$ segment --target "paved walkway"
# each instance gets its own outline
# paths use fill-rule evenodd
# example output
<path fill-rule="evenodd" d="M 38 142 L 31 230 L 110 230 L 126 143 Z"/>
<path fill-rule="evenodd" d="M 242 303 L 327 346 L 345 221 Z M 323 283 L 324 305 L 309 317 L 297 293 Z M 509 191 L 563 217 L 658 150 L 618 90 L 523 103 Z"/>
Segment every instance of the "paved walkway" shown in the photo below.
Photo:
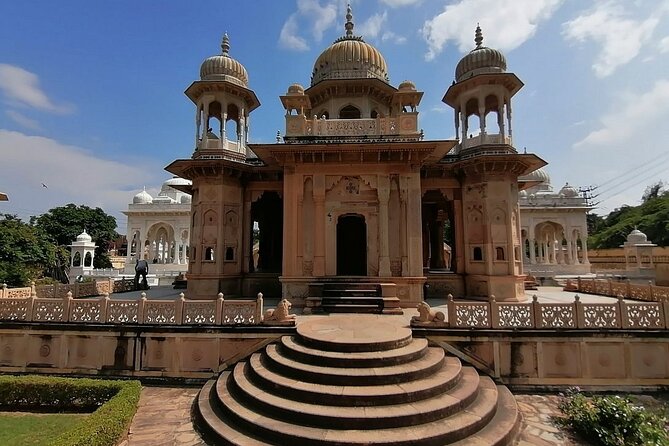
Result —
<path fill-rule="evenodd" d="M 207 445 L 193 428 L 191 417 L 192 405 L 199 389 L 190 387 L 183 388 L 171 387 L 143 387 L 138 410 L 131 424 L 129 437 L 118 446 L 203 446 Z M 585 443 L 576 442 L 560 432 L 551 419 L 560 413 L 557 407 L 559 397 L 550 395 L 517 395 L 516 399 L 523 418 L 522 431 L 516 446 L 585 446 Z"/>

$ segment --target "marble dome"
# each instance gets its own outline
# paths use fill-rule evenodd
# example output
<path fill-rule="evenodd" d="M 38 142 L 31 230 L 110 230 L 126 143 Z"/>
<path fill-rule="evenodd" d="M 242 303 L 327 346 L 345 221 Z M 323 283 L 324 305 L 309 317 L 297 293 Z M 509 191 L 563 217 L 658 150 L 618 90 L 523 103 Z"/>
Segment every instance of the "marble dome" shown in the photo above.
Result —
<path fill-rule="evenodd" d="M 559 194 L 560 195 L 567 198 L 571 198 L 578 197 L 578 193 L 577 189 L 567 183 L 560 189 Z"/>
<path fill-rule="evenodd" d="M 84 228 L 83 232 L 76 237 L 76 241 L 79 242 L 92 242 L 92 237 L 87 233 L 85 229 Z"/>
<path fill-rule="evenodd" d="M 642 232 L 635 228 L 635 229 L 630 232 L 627 237 L 627 242 L 630 244 L 644 244 L 649 243 L 647 239 L 647 235 Z"/>
<path fill-rule="evenodd" d="M 133 204 L 148 204 L 152 203 L 153 199 L 151 195 L 147 193 L 145 189 L 143 191 L 137 194 L 133 197 Z"/>

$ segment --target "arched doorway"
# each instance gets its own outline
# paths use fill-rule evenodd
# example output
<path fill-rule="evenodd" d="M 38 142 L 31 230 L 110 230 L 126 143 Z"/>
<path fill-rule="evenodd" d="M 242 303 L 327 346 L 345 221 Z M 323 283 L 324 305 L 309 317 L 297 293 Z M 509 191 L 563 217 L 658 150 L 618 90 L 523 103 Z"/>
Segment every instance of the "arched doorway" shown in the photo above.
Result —
<path fill-rule="evenodd" d="M 356 276 L 367 276 L 367 249 L 366 224 L 363 216 L 356 214 L 347 214 L 339 217 L 337 223 L 337 275 Z"/>

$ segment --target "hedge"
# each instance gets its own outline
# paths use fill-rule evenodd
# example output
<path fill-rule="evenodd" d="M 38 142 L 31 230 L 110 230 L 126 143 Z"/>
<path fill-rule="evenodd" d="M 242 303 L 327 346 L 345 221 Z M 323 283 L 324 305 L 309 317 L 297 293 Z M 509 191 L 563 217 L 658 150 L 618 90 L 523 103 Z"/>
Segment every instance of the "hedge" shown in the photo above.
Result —
<path fill-rule="evenodd" d="M 85 412 L 95 410 L 91 414 L 54 440 L 50 446 L 113 446 L 119 443 L 128 430 L 131 421 L 136 411 L 142 385 L 137 381 L 116 381 L 38 376 L 0 376 L 0 408 L 18 411 Z"/>

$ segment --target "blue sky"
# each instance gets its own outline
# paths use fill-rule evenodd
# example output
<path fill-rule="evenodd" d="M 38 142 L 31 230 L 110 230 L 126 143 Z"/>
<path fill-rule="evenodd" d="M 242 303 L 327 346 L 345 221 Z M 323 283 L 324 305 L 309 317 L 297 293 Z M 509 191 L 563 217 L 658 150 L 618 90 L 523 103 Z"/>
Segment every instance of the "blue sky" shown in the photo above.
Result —
<path fill-rule="evenodd" d="M 278 97 L 294 82 L 307 86 L 316 56 L 344 32 L 345 0 L 170 1 L 124 0 L 105 2 L 76 1 L 8 0 L 0 3 L 0 190 L 10 195 L 10 202 L 0 202 L 0 213 L 18 214 L 24 219 L 70 202 L 99 207 L 117 218 L 121 233 L 127 224 L 121 212 L 144 186 L 154 195 L 169 174 L 162 169 L 174 159 L 190 157 L 193 148 L 195 110 L 183 92 L 199 75 L 199 66 L 206 57 L 219 53 L 222 33 L 229 32 L 232 57 L 243 63 L 262 106 L 251 114 L 251 142 L 271 142 L 284 126 L 283 111 Z M 566 182 L 579 186 L 599 185 L 600 215 L 624 204 L 637 205 L 646 185 L 669 177 L 669 0 L 578 1 L 574 0 L 352 0 L 355 31 L 380 50 L 387 62 L 392 85 L 410 78 L 425 94 L 420 107 L 420 125 L 429 139 L 453 138 L 453 112 L 440 101 L 453 79 L 456 62 L 472 47 L 476 23 L 483 28 L 484 44 L 505 52 L 509 71 L 516 73 L 526 85 L 513 99 L 514 146 L 545 158 L 556 191 Z"/>

